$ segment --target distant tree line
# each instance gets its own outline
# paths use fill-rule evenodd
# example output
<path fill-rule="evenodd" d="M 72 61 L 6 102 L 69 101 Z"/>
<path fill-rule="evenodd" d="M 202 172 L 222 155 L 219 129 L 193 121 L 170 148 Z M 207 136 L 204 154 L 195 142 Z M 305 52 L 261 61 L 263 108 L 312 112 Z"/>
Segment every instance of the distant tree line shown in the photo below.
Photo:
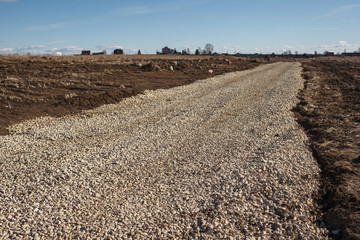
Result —
<path fill-rule="evenodd" d="M 214 53 L 213 50 L 214 52 L 214 46 L 212 44 L 208 43 L 207 43 L 204 48 L 205 49 L 201 49 L 200 47 L 195 51 L 195 55 L 210 55 Z"/>
<path fill-rule="evenodd" d="M 167 47 L 162 48 L 161 52 L 160 53 L 157 49 L 156 54 L 175 54 L 190 55 L 191 53 L 189 48 L 185 49 L 180 52 L 177 51 L 176 48 L 172 49 L 166 46 Z M 213 54 L 214 48 L 213 44 L 207 43 L 204 48 L 205 49 L 201 49 L 200 47 L 195 51 L 195 55 L 209 55 Z"/>

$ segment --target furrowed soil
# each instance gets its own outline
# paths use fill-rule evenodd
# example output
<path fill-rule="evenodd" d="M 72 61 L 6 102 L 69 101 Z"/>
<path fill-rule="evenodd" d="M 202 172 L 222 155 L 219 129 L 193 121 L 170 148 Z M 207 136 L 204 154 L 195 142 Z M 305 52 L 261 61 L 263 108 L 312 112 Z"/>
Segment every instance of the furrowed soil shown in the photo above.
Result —
<path fill-rule="evenodd" d="M 90 109 L 106 104 L 119 102 L 121 99 L 141 93 L 145 90 L 164 89 L 191 83 L 197 80 L 225 73 L 253 68 L 261 64 L 262 60 L 236 58 L 232 57 L 178 56 L 114 55 L 110 56 L 88 56 L 48 57 L 0 56 L 0 135 L 8 134 L 7 126 L 29 119 L 42 116 L 51 116 L 58 117 L 79 112 L 83 110 Z"/>
<path fill-rule="evenodd" d="M 360 239 L 360 132 L 360 58 L 320 58 L 315 60 L 306 61 L 302 63 L 305 86 L 299 95 L 301 101 L 294 111 L 298 113 L 298 121 L 304 127 L 310 140 L 313 152 L 322 169 L 322 185 L 319 200 L 323 206 L 324 216 L 323 221 L 333 234 L 334 239 Z"/>

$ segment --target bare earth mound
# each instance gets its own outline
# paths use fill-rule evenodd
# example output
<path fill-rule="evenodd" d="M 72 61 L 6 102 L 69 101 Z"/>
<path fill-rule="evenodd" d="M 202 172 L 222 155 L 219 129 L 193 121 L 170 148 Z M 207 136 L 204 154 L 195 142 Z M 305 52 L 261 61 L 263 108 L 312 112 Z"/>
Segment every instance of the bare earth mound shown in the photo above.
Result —
<path fill-rule="evenodd" d="M 360 140 L 360 58 L 329 58 L 320 58 L 313 61 L 303 61 L 303 76 L 306 80 L 304 89 L 299 96 L 301 101 L 295 109 L 298 114 L 299 123 L 304 127 L 310 139 L 314 155 L 322 168 L 322 185 L 319 200 L 323 207 L 325 225 L 335 233 L 334 237 L 340 239 L 360 239 Z"/>
<path fill-rule="evenodd" d="M 232 57 L 182 56 L 151 56 L 145 55 L 123 56 L 85 56 L 63 57 L 16 57 L 0 56 L 0 135 L 8 134 L 6 128 L 10 125 L 24 120 L 42 116 L 61 116 L 100 106 L 104 104 L 115 103 L 126 97 L 133 96 L 146 90 L 152 90 L 162 88 L 169 88 L 189 83 L 223 73 L 248 69 L 259 65 L 262 61 L 256 60 L 246 60 Z"/>

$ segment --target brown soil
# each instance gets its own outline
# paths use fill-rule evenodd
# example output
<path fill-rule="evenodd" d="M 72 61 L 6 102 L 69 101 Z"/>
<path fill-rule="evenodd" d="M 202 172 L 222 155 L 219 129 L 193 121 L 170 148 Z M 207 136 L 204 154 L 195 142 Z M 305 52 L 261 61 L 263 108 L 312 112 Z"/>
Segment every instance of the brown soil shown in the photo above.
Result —
<path fill-rule="evenodd" d="M 35 57 L 28 57 L 0 56 L 0 136 L 8 133 L 7 126 L 28 119 L 41 116 L 61 116 L 78 112 L 82 110 L 89 109 L 105 104 L 119 102 L 122 98 L 135 95 L 149 89 L 169 88 L 193 82 L 197 80 L 224 73 L 252 68 L 261 64 L 262 60 L 248 59 L 229 57 L 195 56 L 183 56 L 114 55 L 110 56 Z"/>
<path fill-rule="evenodd" d="M 360 239 L 360 126 L 360 58 L 319 58 L 315 60 L 303 61 L 303 76 L 306 80 L 304 89 L 299 95 L 301 101 L 295 109 L 298 114 L 298 120 L 308 134 L 313 152 L 322 169 L 322 186 L 319 200 L 323 207 L 324 213 L 323 220 L 335 239 Z"/>
<path fill-rule="evenodd" d="M 119 102 L 122 98 L 135 95 L 149 89 L 168 88 L 194 82 L 196 80 L 228 72 L 247 69 L 257 66 L 266 61 L 259 59 L 247 59 L 231 57 L 193 56 L 84 56 L 62 57 L 20 57 L 0 56 L 0 135 L 7 134 L 7 126 L 28 119 L 41 116 L 59 116 L 76 113 L 82 110 L 89 109 L 105 104 Z M 298 94 L 301 101 L 295 109 L 299 122 L 307 132 L 314 154 L 322 168 L 322 190 L 319 194 L 319 201 L 323 206 L 325 223 L 330 230 L 340 230 L 339 234 L 334 234 L 333 237 L 339 239 L 360 239 L 360 122 L 360 58 L 319 58 L 315 60 L 301 60 L 304 69 L 303 76 L 306 80 L 304 89 Z"/>

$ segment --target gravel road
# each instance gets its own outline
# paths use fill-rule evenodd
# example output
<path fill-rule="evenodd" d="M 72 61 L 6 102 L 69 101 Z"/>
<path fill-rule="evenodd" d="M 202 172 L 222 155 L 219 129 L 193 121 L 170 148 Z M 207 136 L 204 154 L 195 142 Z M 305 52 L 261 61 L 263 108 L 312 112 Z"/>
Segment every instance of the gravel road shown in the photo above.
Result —
<path fill-rule="evenodd" d="M 290 109 L 297 103 L 296 92 L 304 86 L 299 63 L 276 63 L 261 66 L 251 70 L 226 74 L 168 90 L 147 91 L 143 94 L 126 99 L 118 104 L 108 105 L 76 115 L 57 119 L 47 118 L 36 119 L 11 127 L 11 135 L 0 137 L 0 237 L 47 239 L 52 238 L 134 238 L 138 239 L 153 238 L 195 238 L 216 239 L 220 238 L 247 239 L 327 239 L 327 230 L 316 226 L 314 213 L 318 210 L 311 194 L 319 188 L 319 168 L 308 148 L 306 136 L 299 128 Z"/>

